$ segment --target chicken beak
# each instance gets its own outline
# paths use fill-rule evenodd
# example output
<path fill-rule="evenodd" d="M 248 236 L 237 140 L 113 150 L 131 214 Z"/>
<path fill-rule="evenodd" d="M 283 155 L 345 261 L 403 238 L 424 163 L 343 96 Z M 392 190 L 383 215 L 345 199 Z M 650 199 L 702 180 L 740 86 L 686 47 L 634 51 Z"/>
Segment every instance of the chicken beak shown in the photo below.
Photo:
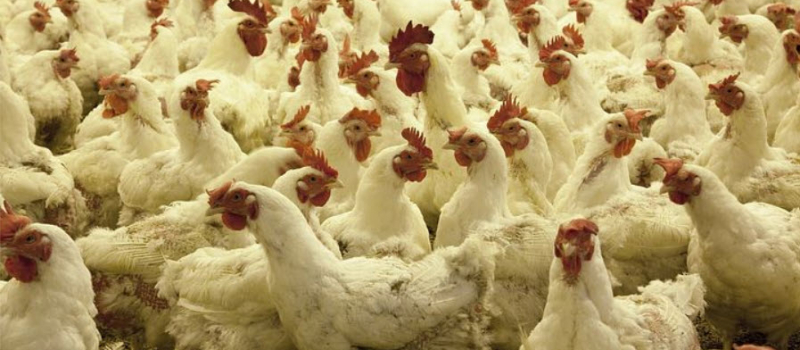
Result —
<path fill-rule="evenodd" d="M 645 70 L 643 74 L 646 76 L 651 76 L 655 77 L 656 76 L 655 72 L 649 70 Z"/>
<path fill-rule="evenodd" d="M 372 130 L 368 132 L 367 135 L 371 137 L 377 137 L 381 136 L 381 132 L 378 130 Z"/>
<path fill-rule="evenodd" d="M 535 67 L 542 68 L 546 68 L 547 66 L 548 65 L 544 62 L 540 61 L 535 63 Z"/>
<path fill-rule="evenodd" d="M 456 144 L 450 143 L 446 143 L 443 147 L 443 149 L 448 150 L 456 150 L 458 149 L 458 145 Z"/>
<path fill-rule="evenodd" d="M 718 98 L 718 94 L 716 92 L 710 91 L 709 92 L 704 99 L 709 100 L 716 100 Z"/>
<path fill-rule="evenodd" d="M 219 214 L 221 214 L 225 212 L 225 208 L 224 207 L 213 205 L 215 206 L 212 206 L 206 211 L 205 216 L 213 216 Z"/>
<path fill-rule="evenodd" d="M 344 184 L 338 179 L 332 179 L 334 180 L 329 182 L 325 185 L 330 189 L 341 188 L 344 188 Z"/>
<path fill-rule="evenodd" d="M 353 78 L 349 76 L 345 78 L 344 81 L 345 84 L 357 84 L 357 81 Z"/>
<path fill-rule="evenodd" d="M 286 138 L 290 137 L 293 133 L 291 131 L 284 129 L 283 129 L 279 132 L 278 136 L 281 137 L 286 137 Z"/>
<path fill-rule="evenodd" d="M 659 191 L 660 195 L 661 194 L 667 193 L 673 190 L 670 185 L 663 184 Z"/>
<path fill-rule="evenodd" d="M 492 58 L 489 62 L 490 65 L 495 65 L 500 66 L 500 62 L 498 58 Z"/>
<path fill-rule="evenodd" d="M 261 28 L 261 32 L 265 34 L 270 34 L 272 32 L 271 29 L 270 29 L 266 26 L 265 26 Z"/>
<path fill-rule="evenodd" d="M 425 169 L 434 170 L 438 170 L 439 168 L 437 164 L 435 162 L 431 161 L 427 161 L 421 165 Z"/>
<path fill-rule="evenodd" d="M 632 132 L 634 133 L 629 133 L 628 136 L 629 138 L 641 141 L 643 138 L 642 134 L 639 132 Z"/>
<path fill-rule="evenodd" d="M 390 70 L 396 68 L 400 69 L 400 64 L 391 62 L 387 62 L 384 67 L 385 70 Z"/>
<path fill-rule="evenodd" d="M 109 94 L 113 92 L 113 90 L 111 89 L 100 88 L 98 92 L 99 95 L 104 96 Z"/>

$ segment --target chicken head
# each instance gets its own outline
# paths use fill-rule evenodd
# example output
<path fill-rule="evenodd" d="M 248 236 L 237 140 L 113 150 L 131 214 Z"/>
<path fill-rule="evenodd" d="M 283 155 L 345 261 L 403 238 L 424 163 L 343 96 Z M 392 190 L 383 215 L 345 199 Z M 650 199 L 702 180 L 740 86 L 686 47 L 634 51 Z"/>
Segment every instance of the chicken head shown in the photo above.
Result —
<path fill-rule="evenodd" d="M 371 145 L 370 136 L 380 136 L 381 117 L 376 110 L 361 110 L 355 107 L 345 115 L 339 119 L 338 123 L 343 124 L 343 135 L 353 151 L 356 158 L 359 162 L 365 161 L 368 157 L 371 151 Z"/>
<path fill-rule="evenodd" d="M 318 15 L 324 13 L 327 9 L 327 7 L 331 5 L 331 1 L 329 0 L 309 0 L 308 3 L 308 8 L 313 12 Z"/>
<path fill-rule="evenodd" d="M 668 193 L 671 201 L 677 204 L 682 205 L 690 201 L 692 196 L 696 196 L 701 193 L 702 185 L 702 179 L 695 174 L 683 168 L 683 160 L 677 159 L 654 158 L 654 163 L 662 167 L 666 173 L 660 193 Z"/>
<path fill-rule="evenodd" d="M 664 12 L 657 17 L 656 22 L 657 28 L 663 33 L 665 37 L 668 37 L 676 31 L 678 27 L 682 28 L 685 27 L 684 20 L 685 22 L 685 12 L 680 8 L 686 3 L 682 2 L 676 2 L 675 4 L 664 6 Z"/>
<path fill-rule="evenodd" d="M 408 142 L 408 146 L 393 158 L 393 169 L 398 176 L 403 179 L 414 182 L 421 182 L 426 177 L 428 169 L 438 169 L 437 165 L 433 161 L 433 153 L 431 149 L 426 146 L 426 141 L 421 132 L 413 128 L 406 128 L 402 130 L 402 137 Z"/>
<path fill-rule="evenodd" d="M 481 162 L 485 157 L 487 152 L 488 146 L 481 136 L 476 133 L 470 132 L 467 127 L 463 127 L 458 129 L 448 129 L 449 138 L 448 143 L 444 145 L 444 149 L 454 150 L 454 155 L 457 162 L 460 166 L 468 167 L 474 162 Z"/>
<path fill-rule="evenodd" d="M 311 107 L 310 105 L 306 105 L 297 110 L 292 120 L 281 125 L 281 129 L 280 136 L 286 137 L 288 140 L 288 145 L 291 147 L 310 147 L 314 142 L 316 138 L 316 134 L 312 128 L 309 125 L 306 119 Z"/>
<path fill-rule="evenodd" d="M 210 207 L 206 214 L 208 216 L 221 213 L 223 224 L 230 229 L 235 230 L 243 230 L 246 226 L 248 218 L 252 220 L 257 218 L 259 210 L 258 203 L 254 194 L 244 189 L 237 189 L 231 190 L 234 181 L 229 181 L 213 191 L 207 191 L 209 198 L 208 202 Z"/>
<path fill-rule="evenodd" d="M 717 83 L 709 85 L 709 92 L 706 98 L 710 100 L 714 100 L 716 105 L 723 114 L 727 116 L 732 116 L 733 112 L 741 108 L 745 101 L 745 92 L 735 84 L 740 74 L 736 74 L 728 77 Z"/>
<path fill-rule="evenodd" d="M 590 17 L 594 9 L 594 5 L 590 1 L 584 0 L 569 0 L 569 10 L 576 12 L 576 18 L 578 23 L 585 23 L 587 18 Z"/>
<path fill-rule="evenodd" d="M 520 119 L 528 113 L 527 108 L 521 108 L 513 96 L 509 95 L 504 101 L 502 105 L 488 121 L 487 126 L 489 130 L 500 142 L 507 158 L 513 156 L 516 150 L 524 150 L 530 142 L 530 138 L 526 129 L 521 126 Z"/>
<path fill-rule="evenodd" d="M 318 18 L 315 14 L 304 19 L 302 23 L 302 44 L 300 54 L 303 60 L 314 62 L 318 61 L 321 57 L 323 53 L 327 52 L 329 44 L 326 36 L 321 33 L 317 33 L 317 28 Z"/>
<path fill-rule="evenodd" d="M 55 0 L 55 6 L 59 8 L 62 13 L 68 18 L 75 14 L 80 8 L 80 4 L 78 0 Z"/>
<path fill-rule="evenodd" d="M 249 15 L 248 17 L 240 21 L 237 27 L 237 33 L 244 44 L 249 54 L 254 57 L 260 56 L 266 48 L 267 44 L 267 38 L 265 34 L 269 32 L 267 26 L 269 21 L 265 7 L 257 0 L 253 0 L 253 4 L 246 0 L 230 0 L 228 6 L 231 10 Z"/>
<path fill-rule="evenodd" d="M 659 89 L 664 89 L 675 79 L 676 71 L 672 65 L 666 60 L 662 58 L 658 58 L 653 60 L 647 59 L 646 62 L 646 70 L 643 74 L 652 76 L 655 78 L 656 84 Z"/>
<path fill-rule="evenodd" d="M 45 30 L 47 24 L 52 23 L 52 19 L 49 12 L 49 8 L 43 3 L 38 1 L 34 3 L 35 11 L 30 15 L 28 20 L 30 24 L 34 30 L 41 33 Z"/>
<path fill-rule="evenodd" d="M 296 43 L 300 41 L 302 33 L 302 27 L 303 17 L 298 8 L 294 7 L 291 11 L 291 17 L 287 19 L 280 24 L 280 32 L 285 41 L 289 43 Z"/>
<path fill-rule="evenodd" d="M 398 87 L 402 92 L 408 96 L 423 91 L 425 86 L 425 78 L 430 65 L 430 60 L 427 50 L 427 45 L 433 43 L 434 33 L 426 26 L 419 24 L 414 26 L 410 20 L 405 29 L 398 32 L 392 39 L 389 44 L 389 62 L 386 66 L 387 69 L 396 67 L 398 70 L 396 81 Z"/>
<path fill-rule="evenodd" d="M 800 12 L 794 16 L 795 23 L 794 24 L 794 30 L 789 31 L 788 33 L 783 36 L 783 45 L 788 62 L 793 66 L 796 66 L 800 60 Z"/>
<path fill-rule="evenodd" d="M 205 118 L 205 109 L 210 105 L 208 94 L 214 85 L 220 81 L 218 80 L 211 80 L 199 79 L 195 82 L 195 86 L 187 86 L 182 92 L 180 98 L 180 105 L 182 110 L 189 112 L 191 119 L 196 121 L 199 123 L 203 122 Z"/>
<path fill-rule="evenodd" d="M 38 276 L 37 263 L 48 261 L 52 252 L 52 243 L 45 233 L 29 228 L 31 221 L 28 217 L 15 214 L 8 202 L 4 202 L 4 210 L 0 210 L 0 252 L 4 257 L 4 267 L 9 275 L 23 283 L 33 282 Z"/>
<path fill-rule="evenodd" d="M 626 109 L 621 115 L 617 115 L 609 119 L 606 123 L 604 137 L 607 143 L 614 145 L 613 154 L 617 159 L 630 154 L 637 140 L 642 140 L 642 135 L 639 126 L 639 122 L 646 117 L 649 112 L 648 110 L 641 110 L 637 111 L 632 109 Z"/>
<path fill-rule="evenodd" d="M 72 69 L 77 65 L 80 60 L 76 53 L 76 49 L 62 49 L 56 57 L 52 60 L 51 65 L 53 69 L 55 74 L 62 79 L 65 79 L 70 77 Z"/>
<path fill-rule="evenodd" d="M 539 51 L 539 57 L 540 61 L 536 65 L 544 68 L 543 75 L 545 82 L 550 86 L 558 84 L 561 80 L 569 77 L 572 63 L 564 52 L 566 40 L 563 36 L 558 36 L 553 39 Z"/>
<path fill-rule="evenodd" d="M 513 19 L 516 24 L 519 31 L 525 33 L 529 33 L 531 29 L 539 25 L 541 18 L 538 10 L 532 6 L 536 1 L 527 0 L 517 3 L 517 7 L 512 10 L 513 14 Z"/>
<path fill-rule="evenodd" d="M 341 7 L 344 13 L 348 18 L 353 19 L 354 12 L 355 6 L 354 0 L 337 0 L 338 5 Z"/>
<path fill-rule="evenodd" d="M 796 11 L 795 9 L 783 3 L 775 3 L 767 7 L 767 17 L 776 27 L 781 32 L 793 28 L 795 23 L 794 18 Z"/>
<path fill-rule="evenodd" d="M 584 48 L 585 43 L 584 39 L 582 35 L 572 23 L 562 28 L 562 35 L 565 39 L 562 49 L 572 54 L 577 57 L 581 54 L 585 54 L 587 52 Z"/>
<path fill-rule="evenodd" d="M 649 10 L 654 4 L 654 0 L 626 0 L 626 8 L 629 13 L 633 19 L 642 24 L 646 18 L 649 14 Z"/>
<path fill-rule="evenodd" d="M 301 203 L 309 202 L 313 205 L 319 207 L 324 206 L 330 198 L 332 188 L 340 188 L 343 186 L 338 179 L 338 172 L 328 164 L 321 150 L 308 150 L 303 156 L 303 161 L 305 166 L 309 167 L 312 171 L 308 174 L 302 177 L 297 183 L 296 189 L 298 198 Z"/>
<path fill-rule="evenodd" d="M 153 18 L 157 18 L 163 14 L 164 10 L 169 4 L 169 0 L 147 0 L 145 3 L 146 9 L 149 17 Z"/>
<path fill-rule="evenodd" d="M 363 97 L 369 96 L 371 92 L 378 88 L 380 82 L 380 78 L 373 70 L 368 69 L 371 65 L 379 60 L 378 54 L 374 51 L 369 51 L 371 52 L 361 54 L 350 66 L 346 74 L 346 82 L 355 84 L 357 92 Z"/>
<path fill-rule="evenodd" d="M 588 261 L 592 259 L 595 248 L 595 240 L 599 230 L 598 226 L 592 221 L 585 219 L 575 219 L 567 223 L 560 225 L 554 244 L 554 253 L 555 257 L 561 260 L 562 266 L 564 272 L 563 279 L 567 284 L 573 284 L 577 281 L 581 271 L 583 261 Z"/>
<path fill-rule="evenodd" d="M 497 50 L 496 46 L 492 41 L 487 39 L 482 39 L 482 47 L 476 50 L 473 53 L 471 57 L 471 64 L 475 67 L 482 71 L 486 70 L 490 65 L 499 65 L 499 59 Z"/>
<path fill-rule="evenodd" d="M 127 112 L 129 108 L 129 102 L 135 99 L 137 95 L 137 86 L 127 78 L 118 74 L 100 78 L 98 84 L 100 88 L 99 94 L 104 95 L 104 110 L 102 116 L 105 118 L 110 118 L 121 115 Z"/>
<path fill-rule="evenodd" d="M 155 21 L 151 24 L 150 39 L 152 42 L 157 37 L 158 33 L 158 28 L 161 27 L 169 28 L 173 27 L 173 22 L 170 20 L 166 18 L 162 18 Z"/>
<path fill-rule="evenodd" d="M 749 33 L 749 29 L 746 24 L 739 23 L 738 17 L 734 16 L 723 16 L 721 19 L 721 25 L 719 29 L 721 37 L 730 37 L 733 42 L 737 43 L 741 43 L 748 37 Z"/>
<path fill-rule="evenodd" d="M 490 0 L 471 0 L 472 6 L 476 11 L 480 11 L 484 9 L 488 6 Z"/>

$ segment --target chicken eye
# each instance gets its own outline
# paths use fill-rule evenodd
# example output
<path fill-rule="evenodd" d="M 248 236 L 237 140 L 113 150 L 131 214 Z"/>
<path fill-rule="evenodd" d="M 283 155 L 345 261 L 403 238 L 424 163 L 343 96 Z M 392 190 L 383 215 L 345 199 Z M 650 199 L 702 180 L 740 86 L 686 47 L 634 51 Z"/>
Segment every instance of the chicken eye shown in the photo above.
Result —
<path fill-rule="evenodd" d="M 234 193 L 232 197 L 232 200 L 237 202 L 241 200 L 241 194 L 237 192 L 238 193 Z"/>
<path fill-rule="evenodd" d="M 622 128 L 623 126 L 621 123 L 617 123 L 616 125 L 618 128 Z"/>
<path fill-rule="evenodd" d="M 355 125 L 357 126 L 354 126 L 354 130 L 359 131 L 361 131 L 361 127 L 359 125 Z"/>
<path fill-rule="evenodd" d="M 306 131 L 306 127 L 305 126 L 301 126 L 299 129 L 299 131 L 303 132 Z"/>
<path fill-rule="evenodd" d="M 29 243 L 27 244 L 33 243 L 37 240 L 36 236 L 32 234 L 29 234 L 25 239 L 25 243 Z"/>
<path fill-rule="evenodd" d="M 315 176 L 311 176 L 309 179 L 309 181 L 313 183 L 317 181 L 317 177 Z"/>
<path fill-rule="evenodd" d="M 405 157 L 407 160 L 411 160 L 412 158 L 411 154 L 407 153 L 406 152 Z"/>

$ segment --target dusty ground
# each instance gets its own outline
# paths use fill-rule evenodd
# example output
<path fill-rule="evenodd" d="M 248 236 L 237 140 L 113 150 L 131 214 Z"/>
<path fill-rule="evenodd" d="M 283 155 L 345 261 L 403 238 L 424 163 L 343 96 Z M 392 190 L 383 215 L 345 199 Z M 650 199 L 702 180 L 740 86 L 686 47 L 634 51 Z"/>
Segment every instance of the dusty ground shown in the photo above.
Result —
<path fill-rule="evenodd" d="M 721 341 L 717 333 L 703 318 L 695 322 L 699 337 L 701 341 L 702 350 L 722 349 L 722 345 Z M 735 341 L 736 344 L 745 344 L 768 345 L 775 347 L 777 344 L 768 344 L 764 335 L 759 333 L 751 332 L 741 332 L 737 337 Z M 794 335 L 790 342 L 789 350 L 800 350 L 800 333 Z"/>

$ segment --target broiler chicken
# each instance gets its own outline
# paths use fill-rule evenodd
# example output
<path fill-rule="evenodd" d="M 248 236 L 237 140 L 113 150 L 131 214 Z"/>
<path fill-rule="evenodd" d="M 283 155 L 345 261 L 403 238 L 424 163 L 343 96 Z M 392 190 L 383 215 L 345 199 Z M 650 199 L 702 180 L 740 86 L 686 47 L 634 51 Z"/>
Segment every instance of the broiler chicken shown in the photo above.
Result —
<path fill-rule="evenodd" d="M 789 211 L 764 203 L 757 202 L 742 204 L 726 187 L 721 179 L 710 170 L 696 165 L 685 165 L 679 159 L 661 159 L 657 161 L 667 172 L 661 191 L 668 193 L 671 201 L 684 207 L 694 223 L 698 233 L 689 248 L 688 264 L 690 272 L 699 274 L 707 288 L 705 299 L 707 306 L 705 312 L 707 320 L 723 335 L 723 349 L 731 349 L 732 340 L 740 326 L 765 333 L 769 339 L 782 349 L 788 349 L 789 337 L 800 328 L 800 301 L 796 296 L 800 272 L 800 211 L 796 209 Z M 769 288 L 771 293 L 760 293 L 761 288 Z"/>
<path fill-rule="evenodd" d="M 80 91 L 75 83 L 70 77 L 72 71 L 80 60 L 75 50 L 64 49 L 59 51 L 39 51 L 27 62 L 14 72 L 15 78 L 12 86 L 27 100 L 36 123 L 36 144 L 48 148 L 55 154 L 65 153 L 74 147 L 73 136 L 81 119 L 83 98 Z"/>
<path fill-rule="evenodd" d="M 500 63 L 496 45 L 488 39 L 483 39 L 480 45 L 469 45 L 460 51 L 452 58 L 451 65 L 452 74 L 464 104 L 467 108 L 471 119 L 476 122 L 485 122 L 489 117 L 488 113 L 500 103 L 491 96 L 491 86 L 484 73 L 492 65 L 499 65 Z"/>
<path fill-rule="evenodd" d="M 780 33 L 769 20 L 762 16 L 748 14 L 740 16 L 725 16 L 720 19 L 722 24 L 719 29 L 721 37 L 728 37 L 735 43 L 740 44 L 740 50 L 743 51 L 744 65 L 744 71 L 743 80 L 753 85 L 757 85 L 759 79 L 761 79 L 769 67 L 765 63 L 771 62 L 773 51 L 780 37 Z"/>
<path fill-rule="evenodd" d="M 339 243 L 345 258 L 361 256 L 396 256 L 408 261 L 418 260 L 431 252 L 431 247 L 427 228 L 421 213 L 403 192 L 406 182 L 420 182 L 426 177 L 428 169 L 437 169 L 436 164 L 432 161 L 433 151 L 425 145 L 425 140 L 421 133 L 415 129 L 408 128 L 402 131 L 402 135 L 409 144 L 390 147 L 377 154 L 372 158 L 355 195 L 355 205 L 351 211 L 331 217 L 324 221 L 322 229 L 330 233 Z"/>
<path fill-rule="evenodd" d="M 72 238 L 56 226 L 32 222 L 28 217 L 15 214 L 8 202 L 3 201 L 4 208 L 0 210 L 0 242 L 5 270 L 11 275 L 12 280 L 0 286 L 0 348 L 20 350 L 97 350 L 100 342 L 100 335 L 92 318 L 98 313 L 93 303 L 94 294 L 89 273 Z"/>
<path fill-rule="evenodd" d="M 282 323 L 296 345 L 302 349 L 349 350 L 355 347 L 381 348 L 472 349 L 486 346 L 487 338 L 484 332 L 486 311 L 485 298 L 493 271 L 492 248 L 475 244 L 441 250 L 415 263 L 407 264 L 396 258 L 369 259 L 361 258 L 339 260 L 319 242 L 295 205 L 277 191 L 265 187 L 237 182 L 224 189 L 224 194 L 211 206 L 210 215 L 222 212 L 229 227 L 250 229 L 265 250 L 269 264 L 269 286 Z"/>
<path fill-rule="evenodd" d="M 601 252 L 598 224 L 586 219 L 575 219 L 560 226 L 554 244 L 555 257 L 550 268 L 550 279 L 547 303 L 542 319 L 520 350 L 567 350 L 592 349 L 603 350 L 700 350 L 700 344 L 691 319 L 702 312 L 704 287 L 698 275 L 680 276 L 673 283 L 657 281 L 641 289 L 641 294 L 614 298 L 611 289 L 611 282 L 607 273 Z"/>
<path fill-rule="evenodd" d="M 773 140 L 774 134 L 782 118 L 791 107 L 800 92 L 800 82 L 797 78 L 798 70 L 798 64 L 800 60 L 800 14 L 796 14 L 794 26 L 786 30 L 781 34 L 781 38 L 772 50 L 772 59 L 768 63 L 768 67 L 764 77 L 757 87 L 757 92 L 761 94 L 767 121 L 767 135 L 769 142 Z"/>
<path fill-rule="evenodd" d="M 34 2 L 34 9 L 17 14 L 8 25 L 4 27 L 5 31 L 5 43 L 9 51 L 19 55 L 31 55 L 43 50 L 54 50 L 58 48 L 59 43 L 64 40 L 67 33 L 65 20 L 61 17 L 56 16 L 56 20 L 52 19 L 56 12 L 51 13 L 50 8 L 44 2 Z"/>
<path fill-rule="evenodd" d="M 800 206 L 800 157 L 795 154 L 787 154 L 783 149 L 770 147 L 767 141 L 767 121 L 759 94 L 747 84 L 737 80 L 738 75 L 733 75 L 709 86 L 709 99 L 713 99 L 717 107 L 728 119 L 725 129 L 717 135 L 698 157 L 695 163 L 714 172 L 731 192 L 744 203 L 755 201 L 768 203 L 789 210 Z"/>

